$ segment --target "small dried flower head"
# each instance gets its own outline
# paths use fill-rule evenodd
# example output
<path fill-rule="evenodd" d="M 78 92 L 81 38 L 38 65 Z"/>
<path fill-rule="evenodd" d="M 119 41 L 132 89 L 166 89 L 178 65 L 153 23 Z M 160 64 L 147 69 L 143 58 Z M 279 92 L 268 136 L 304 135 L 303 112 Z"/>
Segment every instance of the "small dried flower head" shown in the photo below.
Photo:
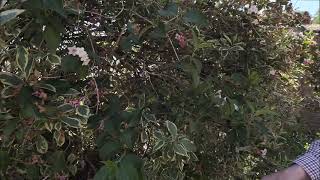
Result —
<path fill-rule="evenodd" d="M 303 63 L 304 65 L 308 65 L 312 64 L 312 60 L 308 59 L 304 59 Z"/>
<path fill-rule="evenodd" d="M 80 105 L 80 100 L 76 99 L 74 100 L 70 100 L 68 103 L 75 107 L 81 106 Z"/>
<path fill-rule="evenodd" d="M 276 74 L 276 70 L 272 69 L 271 69 L 269 73 L 270 75 L 274 76 Z"/>
<path fill-rule="evenodd" d="M 178 42 L 180 47 L 183 48 L 185 48 L 187 44 L 187 41 L 185 36 L 181 33 L 179 34 L 180 33 L 176 33 L 175 38 Z"/>
<path fill-rule="evenodd" d="M 262 149 L 264 150 L 260 150 L 261 155 L 264 159 L 266 157 L 267 153 L 267 149 Z"/>
<path fill-rule="evenodd" d="M 249 15 L 250 14 L 254 13 L 255 14 L 259 13 L 257 12 L 259 11 L 257 6 L 255 5 L 251 5 L 248 10 Z"/>

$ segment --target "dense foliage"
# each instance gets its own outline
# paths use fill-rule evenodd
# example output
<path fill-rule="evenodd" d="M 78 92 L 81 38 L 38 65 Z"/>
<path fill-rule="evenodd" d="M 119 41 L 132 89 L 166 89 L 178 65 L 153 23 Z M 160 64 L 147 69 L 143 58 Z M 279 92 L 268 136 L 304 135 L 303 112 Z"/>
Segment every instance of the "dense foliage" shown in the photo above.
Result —
<path fill-rule="evenodd" d="M 294 12 L 291 4 L 286 0 L 269 1 L 265 0 L 192 1 L 188 0 L 167 1 L 145 0 L 13 0 L 9 1 L 3 0 L 0 7 L 0 88 L 1 92 L 0 111 L 0 175 L 2 179 L 93 179 L 97 180 L 114 179 L 254 179 L 288 165 L 300 153 L 304 151 L 305 145 L 313 135 L 300 122 L 300 111 L 304 110 L 317 100 L 317 94 L 311 93 L 311 87 L 318 88 L 319 51 L 312 32 L 303 31 L 301 24 L 305 19 L 302 15 Z"/>

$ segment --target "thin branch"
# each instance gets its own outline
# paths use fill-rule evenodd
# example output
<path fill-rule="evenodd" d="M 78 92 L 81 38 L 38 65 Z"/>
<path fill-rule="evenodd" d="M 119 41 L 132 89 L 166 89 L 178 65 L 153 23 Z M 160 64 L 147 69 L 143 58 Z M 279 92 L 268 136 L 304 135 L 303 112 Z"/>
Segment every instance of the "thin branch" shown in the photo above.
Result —
<path fill-rule="evenodd" d="M 167 36 L 169 40 L 173 50 L 178 61 L 180 61 L 180 59 L 173 44 L 171 39 L 169 35 L 167 35 Z"/>
<path fill-rule="evenodd" d="M 100 95 L 97 83 L 95 79 L 96 78 L 92 78 L 93 81 L 95 86 L 96 96 L 97 101 L 96 108 L 96 112 L 94 113 L 98 114 L 99 107 L 100 103 Z"/>
<path fill-rule="evenodd" d="M 119 16 L 120 16 L 123 11 L 124 11 L 124 6 L 125 8 L 124 3 L 125 2 L 121 1 L 122 7 L 118 14 L 117 14 L 114 16 L 106 16 L 95 12 L 89 11 L 83 11 L 86 13 L 90 13 L 106 19 L 115 19 Z"/>

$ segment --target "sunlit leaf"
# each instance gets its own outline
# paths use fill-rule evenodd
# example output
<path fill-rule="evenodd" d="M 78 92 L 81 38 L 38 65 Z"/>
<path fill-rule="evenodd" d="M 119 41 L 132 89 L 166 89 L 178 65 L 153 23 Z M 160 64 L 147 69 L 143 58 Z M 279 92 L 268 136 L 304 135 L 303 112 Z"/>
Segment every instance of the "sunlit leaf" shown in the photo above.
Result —
<path fill-rule="evenodd" d="M 39 136 L 38 137 L 38 138 L 36 142 L 36 148 L 39 153 L 43 154 L 47 152 L 48 148 L 48 143 L 46 139 L 41 135 Z"/>
<path fill-rule="evenodd" d="M 166 121 L 166 126 L 172 137 L 175 138 L 177 137 L 177 128 L 175 124 L 169 121 Z"/>
<path fill-rule="evenodd" d="M 81 105 L 76 108 L 76 113 L 81 116 L 87 118 L 90 116 L 90 110 L 88 106 L 84 105 Z"/>
<path fill-rule="evenodd" d="M 188 158 L 187 150 L 185 149 L 183 145 L 175 143 L 173 146 L 173 149 L 175 153 L 183 156 L 187 156 Z"/>
<path fill-rule="evenodd" d="M 65 135 L 63 131 L 55 131 L 54 134 L 54 138 L 58 146 L 62 146 L 65 142 Z"/>
<path fill-rule="evenodd" d="M 63 117 L 62 120 L 62 122 L 69 126 L 74 128 L 78 128 L 82 127 L 79 119 L 68 117 Z"/>
<path fill-rule="evenodd" d="M 12 10 L 8 10 L 1 12 L 0 13 L 0 24 L 1 26 L 13 19 L 17 17 L 17 16 L 25 11 L 26 10 L 18 9 L 10 9 Z"/>
<path fill-rule="evenodd" d="M 189 152 L 194 152 L 196 151 L 196 147 L 194 143 L 188 139 L 186 138 L 182 138 L 184 139 L 179 140 L 179 144 L 180 142 L 182 146 L 183 145 L 185 149 Z"/>

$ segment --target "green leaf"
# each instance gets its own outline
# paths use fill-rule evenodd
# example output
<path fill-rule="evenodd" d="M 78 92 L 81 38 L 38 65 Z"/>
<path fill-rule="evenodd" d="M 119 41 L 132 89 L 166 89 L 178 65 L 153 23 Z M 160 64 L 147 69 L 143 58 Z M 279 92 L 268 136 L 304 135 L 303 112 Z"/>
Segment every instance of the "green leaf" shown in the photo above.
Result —
<path fill-rule="evenodd" d="M 172 137 L 174 140 L 177 136 L 177 128 L 175 124 L 169 121 L 166 121 L 166 126 Z"/>
<path fill-rule="evenodd" d="M 17 89 L 13 87 L 9 86 L 4 88 L 3 88 L 1 92 L 1 96 L 2 98 L 6 98 L 13 97 L 16 93 Z"/>
<path fill-rule="evenodd" d="M 95 175 L 93 180 L 108 180 L 109 172 L 109 170 L 107 166 L 102 166 Z"/>
<path fill-rule="evenodd" d="M 164 8 L 158 11 L 158 13 L 162 16 L 168 17 L 171 16 L 176 16 L 178 12 L 178 5 L 175 3 L 168 3 Z"/>
<path fill-rule="evenodd" d="M 88 106 L 84 105 L 81 105 L 76 108 L 76 113 L 81 116 L 87 118 L 90 116 L 90 110 Z"/>
<path fill-rule="evenodd" d="M 36 165 L 29 165 L 26 167 L 26 171 L 27 179 L 30 180 L 37 179 L 41 179 L 40 176 L 40 170 L 38 166 Z"/>
<path fill-rule="evenodd" d="M 19 106 L 20 106 L 20 112 L 22 117 L 27 118 L 39 118 L 40 114 L 37 107 L 35 105 L 33 101 L 33 97 L 32 96 L 33 90 L 32 88 L 28 86 L 25 86 L 21 88 L 19 93 L 17 97 Z"/>
<path fill-rule="evenodd" d="M 75 176 L 77 172 L 77 166 L 75 165 L 69 165 L 68 168 L 72 175 Z"/>
<path fill-rule="evenodd" d="M 131 149 L 132 147 L 133 149 L 134 144 L 135 134 L 133 130 L 131 129 L 127 129 L 127 130 L 122 133 L 121 132 L 120 139 L 121 143 L 127 147 Z"/>
<path fill-rule="evenodd" d="M 67 167 L 66 166 L 65 153 L 62 151 L 58 151 L 54 152 L 51 156 L 50 158 L 49 156 L 49 161 L 51 164 L 52 171 L 57 172 L 59 172 L 65 170 Z"/>
<path fill-rule="evenodd" d="M 51 53 L 52 52 L 56 52 L 57 47 L 58 48 L 61 41 L 60 33 L 56 31 L 53 27 L 49 26 L 47 26 L 44 32 L 44 39 L 46 42 L 47 46 Z"/>
<path fill-rule="evenodd" d="M 68 96 L 73 96 L 81 94 L 78 90 L 71 88 L 64 93 L 63 94 L 63 95 Z"/>
<path fill-rule="evenodd" d="M 167 33 L 166 26 L 164 23 L 160 22 L 156 28 L 151 32 L 149 34 L 150 37 L 157 40 L 162 39 L 167 37 Z"/>
<path fill-rule="evenodd" d="M 29 77 L 32 72 L 34 65 L 34 59 L 29 59 L 29 60 L 24 72 L 24 75 L 26 79 Z"/>
<path fill-rule="evenodd" d="M 188 152 L 194 152 L 196 151 L 196 147 L 194 143 L 188 139 L 186 138 L 184 138 L 180 140 L 179 143 L 181 143 Z"/>
<path fill-rule="evenodd" d="M 173 147 L 174 152 L 177 154 L 188 157 L 187 151 L 183 146 L 183 145 L 175 143 Z"/>
<path fill-rule="evenodd" d="M 64 113 L 70 112 L 74 110 L 74 106 L 73 106 L 70 104 L 63 104 L 59 106 L 56 108 L 60 111 Z"/>
<path fill-rule="evenodd" d="M 118 142 L 113 141 L 109 141 L 105 143 L 99 150 L 99 155 L 102 160 L 106 160 L 110 158 L 116 154 L 117 153 L 118 153 L 121 148 L 121 144 Z"/>
<path fill-rule="evenodd" d="M 11 86 L 17 86 L 23 84 L 23 81 L 17 76 L 11 73 L 5 72 L 0 72 L 0 80 L 3 84 Z"/>
<path fill-rule="evenodd" d="M 65 72 L 79 72 L 81 68 L 82 64 L 82 63 L 79 58 L 73 56 L 67 55 L 69 56 L 64 56 L 62 59 L 61 63 L 62 69 Z"/>
<path fill-rule="evenodd" d="M 61 63 L 61 58 L 55 54 L 49 54 L 47 57 L 47 61 L 53 65 L 60 65 Z"/>
<path fill-rule="evenodd" d="M 122 158 L 120 163 L 128 163 L 132 164 L 135 168 L 140 169 L 142 169 L 144 164 L 144 161 L 138 156 L 134 154 L 130 153 L 128 154 L 127 154 Z"/>
<path fill-rule="evenodd" d="M 26 10 L 18 9 L 10 9 L 12 10 L 7 10 L 0 13 L 0 25 L 2 26 L 6 23 L 15 18 L 20 14 L 24 12 Z"/>
<path fill-rule="evenodd" d="M 11 119 L 7 120 L 3 129 L 3 133 L 2 131 L 4 138 L 5 139 L 9 139 L 10 135 L 16 130 L 18 123 L 18 119 Z"/>
<path fill-rule="evenodd" d="M 56 92 L 56 88 L 50 84 L 45 84 L 41 83 L 36 86 L 42 89 L 48 90 L 52 92 Z"/>
<path fill-rule="evenodd" d="M 162 148 L 165 144 L 166 143 L 162 140 L 159 141 L 158 140 L 153 148 L 153 152 L 155 152 Z"/>
<path fill-rule="evenodd" d="M 29 53 L 27 49 L 25 47 L 21 46 L 17 46 L 16 61 L 17 65 L 21 71 L 21 72 L 25 73 L 26 68 L 29 60 Z"/>
<path fill-rule="evenodd" d="M 0 171 L 4 172 L 7 168 L 9 164 L 10 160 L 9 157 L 9 153 L 5 151 L 2 151 L 1 149 L 0 154 Z"/>
<path fill-rule="evenodd" d="M 47 152 L 48 148 L 48 143 L 46 139 L 41 135 L 40 135 L 37 140 L 36 143 L 36 148 L 39 153 L 43 154 Z"/>
<path fill-rule="evenodd" d="M 80 128 L 82 127 L 79 119 L 68 117 L 63 117 L 62 120 L 62 122 L 71 127 L 76 128 Z"/>
<path fill-rule="evenodd" d="M 65 13 L 63 7 L 63 0 L 47 0 L 43 1 L 44 3 L 44 7 L 48 9 L 52 10 L 56 12 L 62 16 L 65 17 Z"/>
<path fill-rule="evenodd" d="M 191 9 L 187 11 L 183 18 L 184 21 L 188 23 L 193 23 L 197 25 L 205 25 L 207 24 L 207 20 L 205 16 L 199 11 L 194 9 Z"/>
<path fill-rule="evenodd" d="M 122 49 L 123 50 L 127 51 L 132 49 L 132 45 L 133 46 L 139 43 L 139 37 L 133 34 L 132 34 L 128 35 L 129 36 L 123 38 L 120 42 L 120 46 Z"/>

